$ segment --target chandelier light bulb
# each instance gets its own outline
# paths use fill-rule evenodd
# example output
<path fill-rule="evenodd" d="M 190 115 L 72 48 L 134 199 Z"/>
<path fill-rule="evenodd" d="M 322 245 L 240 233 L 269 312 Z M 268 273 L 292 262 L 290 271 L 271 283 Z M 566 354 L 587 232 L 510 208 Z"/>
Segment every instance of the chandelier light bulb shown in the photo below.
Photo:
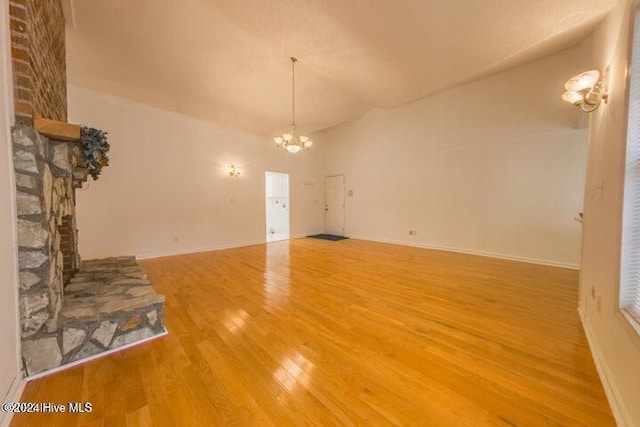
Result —
<path fill-rule="evenodd" d="M 274 136 L 274 141 L 276 144 L 277 145 L 282 145 L 283 141 L 284 143 L 284 138 L 280 136 L 276 136 L 275 138 Z"/>
<path fill-rule="evenodd" d="M 293 139 L 293 135 L 290 133 L 286 133 L 282 135 L 284 136 L 283 137 L 284 141 L 289 142 Z"/>

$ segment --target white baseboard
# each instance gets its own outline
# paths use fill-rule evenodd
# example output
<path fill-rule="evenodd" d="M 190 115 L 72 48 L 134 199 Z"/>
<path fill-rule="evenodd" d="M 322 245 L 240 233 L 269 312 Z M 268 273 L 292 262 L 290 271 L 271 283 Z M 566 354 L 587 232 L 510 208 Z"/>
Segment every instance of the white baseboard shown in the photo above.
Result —
<path fill-rule="evenodd" d="M 152 336 L 141 340 L 108 350 L 86 358 L 73 362 L 36 374 L 27 377 L 25 381 L 29 381 L 48 376 L 55 373 L 60 372 L 96 359 L 102 358 L 129 348 L 142 344 L 167 335 L 168 332 L 165 326 L 164 332 Z"/>
<path fill-rule="evenodd" d="M 414 247 L 451 252 L 482 256 L 494 258 L 528 263 L 579 270 L 580 266 L 578 264 L 568 263 L 550 260 L 539 259 L 503 254 L 474 250 L 456 248 L 452 247 L 433 245 L 427 244 L 376 238 L 377 237 L 358 235 L 351 235 L 350 238 L 354 239 L 372 241 L 391 244 Z"/>
<path fill-rule="evenodd" d="M 259 240 L 235 243 L 234 244 L 203 247 L 187 249 L 183 249 L 172 251 L 167 251 L 152 253 L 148 253 L 136 255 L 136 259 L 140 260 L 149 259 L 172 256 L 204 252 L 220 250 L 237 248 L 256 245 L 267 243 L 265 238 L 264 240 Z M 310 235 L 320 233 L 322 232 L 312 232 L 310 233 L 298 234 L 290 236 L 290 239 L 304 238 Z"/>
<path fill-rule="evenodd" d="M 582 307 L 578 307 L 578 312 L 595 364 L 611 409 L 617 424 L 620 427 L 634 427 L 634 424 L 616 386 L 607 364 L 602 354 L 585 315 Z"/>
<path fill-rule="evenodd" d="M 136 255 L 136 259 L 140 260 L 149 259 L 172 256 L 196 253 L 236 248 L 261 244 L 265 243 L 265 240 L 257 240 L 255 241 L 241 242 L 228 245 L 223 245 L 203 247 L 186 249 L 182 249 L 170 251 L 166 251 L 151 253 L 147 253 Z"/>
<path fill-rule="evenodd" d="M 27 381 L 23 378 L 20 372 L 19 375 L 15 377 L 7 393 L 2 402 L 19 402 L 25 386 Z M 9 427 L 13 416 L 13 413 L 0 412 L 0 427 Z"/>

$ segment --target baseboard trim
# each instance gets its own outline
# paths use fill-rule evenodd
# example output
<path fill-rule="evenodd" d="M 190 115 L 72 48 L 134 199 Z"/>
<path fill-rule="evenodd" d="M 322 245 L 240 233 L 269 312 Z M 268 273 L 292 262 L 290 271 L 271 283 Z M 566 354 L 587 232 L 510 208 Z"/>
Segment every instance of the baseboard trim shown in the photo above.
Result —
<path fill-rule="evenodd" d="M 19 402 L 25 386 L 27 381 L 22 377 L 20 372 L 19 375 L 15 377 L 6 395 L 3 400 L 3 402 Z M 11 423 L 13 417 L 13 413 L 6 413 L 2 411 L 0 414 L 0 427 L 9 427 Z"/>
<path fill-rule="evenodd" d="M 609 369 L 604 359 L 585 315 L 582 307 L 578 307 L 578 312 L 587 340 L 591 352 L 608 401 L 616 422 L 619 427 L 634 427 L 633 422 L 619 393 Z"/>
<path fill-rule="evenodd" d="M 577 264 L 560 262 L 556 261 L 524 257 L 481 251 L 434 245 L 401 241 L 386 239 L 382 239 L 370 236 L 358 235 L 351 235 L 350 238 L 354 239 L 371 241 L 413 247 L 459 253 L 481 256 L 499 259 L 515 261 L 541 265 L 565 268 L 575 270 L 579 270 L 580 266 Z"/>
<path fill-rule="evenodd" d="M 227 249 L 231 249 L 262 244 L 269 243 L 265 240 L 254 240 L 256 241 L 251 241 L 236 243 L 229 245 L 215 246 L 211 246 L 187 249 L 183 249 L 174 251 L 168 251 L 153 253 L 149 253 L 136 255 L 136 259 L 141 260 L 172 256 L 214 251 Z M 303 234 L 298 234 L 290 236 L 288 240 L 295 239 L 304 238 L 312 234 L 319 234 L 317 233 L 305 233 Z"/>
<path fill-rule="evenodd" d="M 463 249 L 451 247 L 410 242 L 388 239 L 384 239 L 363 235 L 351 235 L 350 238 L 354 239 L 371 241 L 390 244 L 451 252 L 460 253 L 514 261 L 578 270 L 581 267 L 577 264 L 525 257 L 482 251 Z M 256 240 L 254 241 L 242 242 L 229 245 L 203 247 L 153 253 L 149 253 L 136 255 L 136 259 L 141 260 L 197 253 L 237 248 L 268 243 L 264 240 Z M 309 234 L 298 234 L 290 237 L 290 239 L 306 238 Z"/>
<path fill-rule="evenodd" d="M 265 243 L 265 240 L 257 240 L 255 241 L 242 242 L 229 245 L 213 246 L 186 249 L 182 249 L 173 251 L 166 251 L 154 253 L 147 253 L 136 255 L 136 259 L 141 260 L 150 259 L 173 256 L 197 253 L 213 251 L 243 247 L 256 245 Z"/>
<path fill-rule="evenodd" d="M 167 335 L 168 331 L 165 327 L 163 332 L 141 340 L 131 343 L 109 350 L 97 354 L 74 362 L 70 363 L 30 376 L 26 377 L 26 381 L 30 381 L 51 375 L 97 359 L 99 359 L 142 344 Z"/>

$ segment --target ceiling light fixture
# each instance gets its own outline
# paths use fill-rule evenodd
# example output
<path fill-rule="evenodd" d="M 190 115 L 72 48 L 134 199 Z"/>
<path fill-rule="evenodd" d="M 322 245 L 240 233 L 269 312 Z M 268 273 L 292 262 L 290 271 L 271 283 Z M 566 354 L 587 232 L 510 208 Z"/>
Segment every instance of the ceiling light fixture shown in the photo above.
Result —
<path fill-rule="evenodd" d="M 279 136 L 274 137 L 274 141 L 276 145 L 282 147 L 288 152 L 294 154 L 298 153 L 304 149 L 308 149 L 312 146 L 313 142 L 306 136 L 296 134 L 295 100 L 295 64 L 298 60 L 294 57 L 291 57 L 292 71 L 292 123 L 290 131 Z"/>
<path fill-rule="evenodd" d="M 600 105 L 602 101 L 607 102 L 608 96 L 606 85 L 608 70 L 608 66 L 601 80 L 599 70 L 590 70 L 577 75 L 568 80 L 564 86 L 565 91 L 562 96 L 563 100 L 579 107 L 582 111 L 589 112 L 595 111 Z"/>
<path fill-rule="evenodd" d="M 229 168 L 228 172 L 230 177 L 239 177 L 241 173 L 241 170 L 234 165 L 232 164 Z"/>

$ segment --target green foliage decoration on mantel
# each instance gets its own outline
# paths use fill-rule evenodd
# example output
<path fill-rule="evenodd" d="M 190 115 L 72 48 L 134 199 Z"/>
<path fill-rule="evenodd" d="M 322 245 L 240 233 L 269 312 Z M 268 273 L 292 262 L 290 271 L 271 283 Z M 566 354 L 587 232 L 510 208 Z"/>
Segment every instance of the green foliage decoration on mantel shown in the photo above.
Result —
<path fill-rule="evenodd" d="M 95 180 L 97 180 L 103 167 L 108 166 L 109 159 L 107 153 L 110 147 L 106 137 L 107 133 L 101 130 L 89 127 L 81 127 L 81 137 L 80 141 L 82 145 L 84 155 L 85 155 L 88 172 L 93 178 Z"/>

